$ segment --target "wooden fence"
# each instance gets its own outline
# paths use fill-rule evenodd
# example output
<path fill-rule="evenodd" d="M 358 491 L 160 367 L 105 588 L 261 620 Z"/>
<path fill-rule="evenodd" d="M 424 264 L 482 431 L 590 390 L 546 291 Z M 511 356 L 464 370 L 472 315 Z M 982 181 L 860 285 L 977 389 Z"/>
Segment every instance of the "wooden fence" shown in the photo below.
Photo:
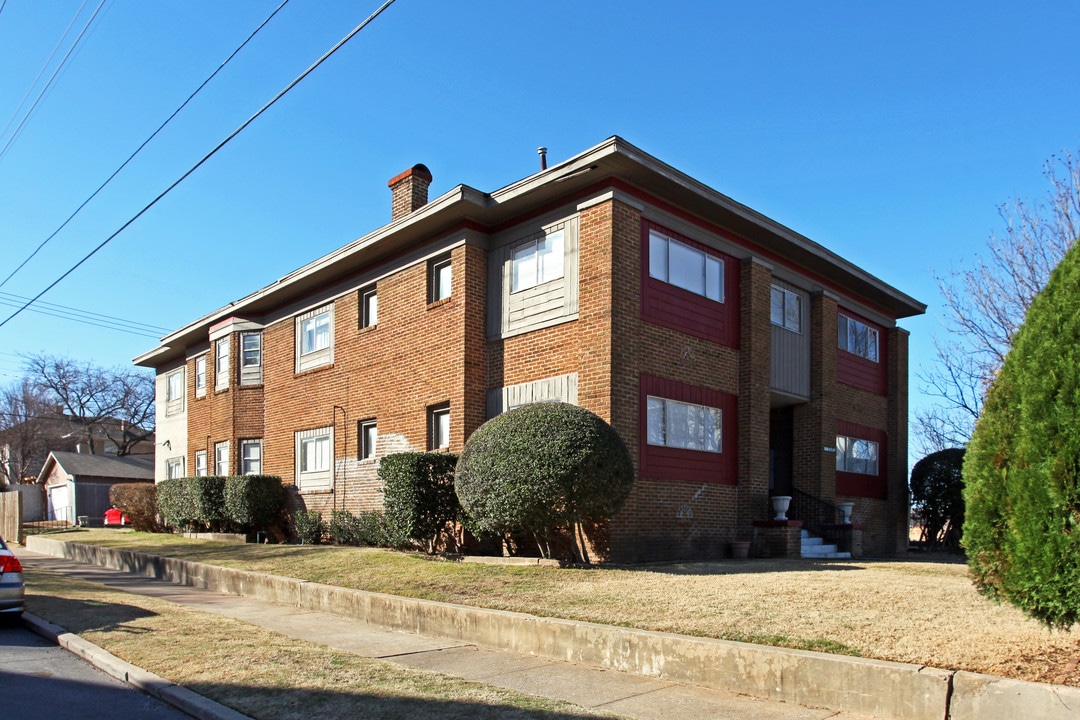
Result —
<path fill-rule="evenodd" d="M 22 544 L 24 539 L 22 533 L 22 514 L 23 494 L 12 490 L 11 492 L 0 492 L 0 534 L 6 541 Z"/>

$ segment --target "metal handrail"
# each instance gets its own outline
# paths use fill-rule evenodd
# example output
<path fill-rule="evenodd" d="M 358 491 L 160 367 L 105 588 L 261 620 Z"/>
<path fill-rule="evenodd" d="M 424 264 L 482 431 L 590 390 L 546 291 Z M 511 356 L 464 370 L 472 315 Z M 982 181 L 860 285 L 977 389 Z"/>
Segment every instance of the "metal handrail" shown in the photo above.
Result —
<path fill-rule="evenodd" d="M 803 491 L 798 489 L 792 489 L 792 499 L 788 513 L 790 519 L 803 521 L 803 528 L 814 535 L 821 537 L 826 536 L 826 526 L 837 524 L 839 510 L 835 505 Z"/>

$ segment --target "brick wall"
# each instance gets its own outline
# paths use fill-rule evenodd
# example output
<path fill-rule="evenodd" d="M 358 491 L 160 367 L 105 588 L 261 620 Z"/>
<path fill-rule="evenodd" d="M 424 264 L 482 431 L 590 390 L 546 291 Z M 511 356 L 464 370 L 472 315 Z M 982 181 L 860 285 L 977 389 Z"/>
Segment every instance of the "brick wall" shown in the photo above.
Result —
<path fill-rule="evenodd" d="M 331 491 L 294 493 L 296 504 L 325 512 L 342 507 L 354 513 L 382 506 L 376 459 L 358 460 L 358 421 L 376 419 L 379 431 L 377 457 L 398 451 L 427 449 L 429 406 L 450 403 L 451 450 L 459 452 L 468 436 L 485 420 L 486 390 L 574 372 L 578 373 L 578 403 L 610 422 L 624 439 L 640 472 L 640 380 L 643 374 L 737 396 L 735 425 L 737 436 L 737 485 L 638 476 L 627 504 L 610 522 L 611 559 L 622 561 L 724 557 L 728 542 L 753 538 L 753 521 L 767 518 L 770 420 L 770 267 L 753 259 L 737 261 L 738 287 L 725 298 L 739 308 L 739 345 L 731 347 L 641 319 L 642 209 L 619 199 L 606 199 L 579 212 L 579 319 L 504 339 L 486 340 L 487 250 L 480 232 L 452 249 L 453 294 L 445 300 L 428 304 L 428 263 L 415 263 L 378 281 L 378 325 L 361 329 L 356 290 L 334 299 L 334 363 L 296 374 L 295 317 L 271 323 L 263 332 L 263 386 L 240 387 L 235 380 L 240 337 L 232 335 L 232 381 L 228 390 L 214 392 L 213 344 L 208 355 L 207 398 L 193 398 L 194 361 L 189 362 L 188 467 L 194 469 L 194 451 L 206 448 L 212 468 L 214 442 L 230 440 L 234 473 L 241 438 L 263 438 L 263 471 L 294 483 L 296 430 L 334 427 L 335 488 Z M 885 500 L 856 499 L 856 521 L 864 523 L 866 552 L 880 555 L 898 547 L 906 517 L 906 402 L 907 334 L 893 329 L 888 337 L 889 396 L 882 396 L 837 382 L 836 337 L 837 298 L 817 292 L 810 302 L 811 388 L 810 401 L 793 406 L 793 485 L 827 501 L 835 501 L 835 455 L 824 450 L 834 445 L 837 419 L 852 419 L 888 432 L 889 497 Z"/>

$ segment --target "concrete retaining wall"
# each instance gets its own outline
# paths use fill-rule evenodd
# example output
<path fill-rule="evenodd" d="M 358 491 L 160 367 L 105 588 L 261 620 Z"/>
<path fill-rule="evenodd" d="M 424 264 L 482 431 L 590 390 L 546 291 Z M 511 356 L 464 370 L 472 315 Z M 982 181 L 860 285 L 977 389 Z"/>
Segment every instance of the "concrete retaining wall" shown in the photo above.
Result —
<path fill-rule="evenodd" d="M 807 706 L 871 715 L 890 720 L 991 720 L 1021 717 L 1055 720 L 1076 719 L 1080 710 L 1080 689 L 1039 684 L 907 664 L 630 629 L 379 594 L 252 572 L 32 536 L 26 539 L 30 550 L 188 585 L 296 607 L 346 616 L 382 627 L 468 642 L 483 647 L 582 663 Z"/>

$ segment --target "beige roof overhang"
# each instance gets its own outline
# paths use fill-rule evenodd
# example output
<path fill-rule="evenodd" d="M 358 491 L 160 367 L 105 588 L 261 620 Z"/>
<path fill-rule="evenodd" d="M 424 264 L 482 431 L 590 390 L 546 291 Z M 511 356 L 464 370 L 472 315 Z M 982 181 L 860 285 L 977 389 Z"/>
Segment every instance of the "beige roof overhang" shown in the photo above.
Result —
<path fill-rule="evenodd" d="M 897 318 L 923 314 L 926 306 L 804 236 L 701 183 L 620 138 L 615 136 L 561 163 L 488 194 L 461 184 L 415 211 L 321 257 L 274 282 L 163 337 L 158 347 L 134 359 L 135 364 L 153 368 L 182 356 L 187 346 L 206 341 L 209 326 L 233 315 L 255 318 L 289 301 L 324 287 L 338 279 L 467 223 L 491 229 L 513 221 L 516 217 L 616 179 L 641 191 L 646 196 L 665 201 L 711 225 L 717 226 L 747 240 L 758 255 L 811 274 Z"/>

